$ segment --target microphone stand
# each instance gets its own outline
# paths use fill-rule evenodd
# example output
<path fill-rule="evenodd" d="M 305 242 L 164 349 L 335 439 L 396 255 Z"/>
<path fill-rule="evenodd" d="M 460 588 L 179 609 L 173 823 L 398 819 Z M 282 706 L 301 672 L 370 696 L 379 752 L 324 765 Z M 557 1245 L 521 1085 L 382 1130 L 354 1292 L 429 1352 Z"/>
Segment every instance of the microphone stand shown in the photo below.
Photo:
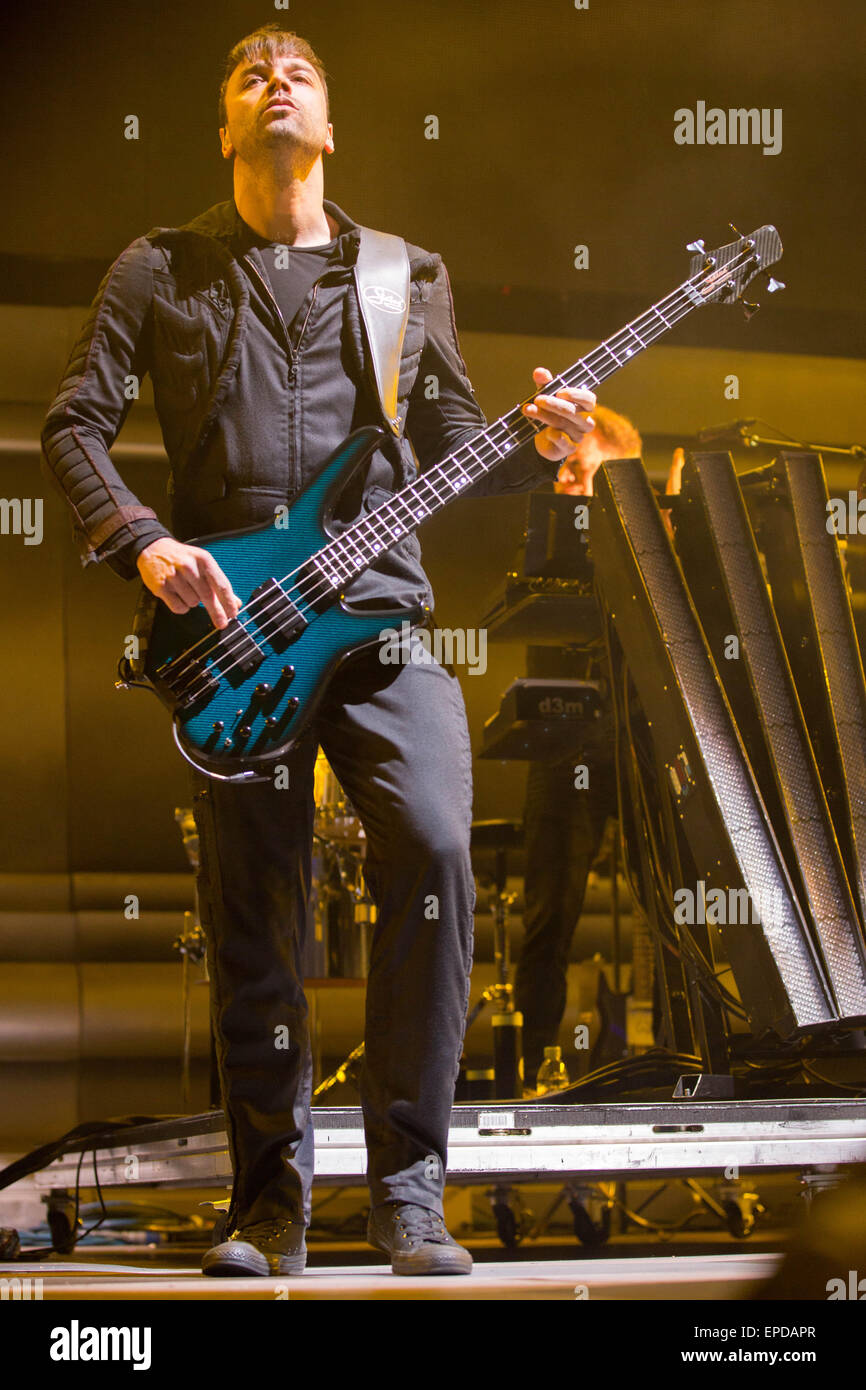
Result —
<path fill-rule="evenodd" d="M 736 435 L 744 447 L 750 448 L 763 447 L 770 447 L 807 452 L 813 452 L 866 460 L 866 446 L 856 443 L 846 446 L 806 442 L 787 439 L 779 439 L 765 436 L 743 424 L 739 427 L 733 426 L 729 432 Z"/>

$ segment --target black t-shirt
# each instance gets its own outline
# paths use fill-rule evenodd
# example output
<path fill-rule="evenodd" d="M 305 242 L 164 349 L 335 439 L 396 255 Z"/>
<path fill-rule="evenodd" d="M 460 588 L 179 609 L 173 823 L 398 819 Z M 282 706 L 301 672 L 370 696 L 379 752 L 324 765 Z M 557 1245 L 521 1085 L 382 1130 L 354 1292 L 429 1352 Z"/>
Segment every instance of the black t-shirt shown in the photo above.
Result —
<path fill-rule="evenodd" d="M 260 262 L 287 329 L 290 327 L 311 287 L 323 272 L 336 245 L 336 238 L 321 246 L 307 247 L 293 247 L 266 241 L 252 233 L 251 244 L 258 250 Z"/>

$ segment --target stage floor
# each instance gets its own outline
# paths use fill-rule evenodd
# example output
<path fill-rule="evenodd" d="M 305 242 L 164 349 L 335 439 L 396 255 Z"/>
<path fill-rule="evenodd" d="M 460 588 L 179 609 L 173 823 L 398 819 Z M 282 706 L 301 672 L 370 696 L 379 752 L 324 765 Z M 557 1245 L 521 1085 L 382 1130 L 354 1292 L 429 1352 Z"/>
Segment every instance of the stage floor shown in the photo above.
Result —
<path fill-rule="evenodd" d="M 202 1275 L 197 1262 L 188 1266 L 135 1263 L 128 1250 L 122 1250 L 113 1261 L 101 1250 L 98 1260 L 83 1262 L 54 1256 L 48 1263 L 22 1262 L 1 1269 L 4 1279 L 21 1279 L 24 1297 L 66 1301 L 179 1300 L 409 1300 L 571 1300 L 620 1301 L 735 1300 L 750 1297 L 775 1273 L 783 1256 L 775 1253 L 748 1253 L 608 1256 L 601 1258 L 500 1260 L 496 1258 L 477 1261 L 469 1277 L 402 1277 L 392 1274 L 387 1264 L 369 1263 L 315 1266 L 315 1260 L 303 1275 L 278 1278 L 210 1278 Z"/>

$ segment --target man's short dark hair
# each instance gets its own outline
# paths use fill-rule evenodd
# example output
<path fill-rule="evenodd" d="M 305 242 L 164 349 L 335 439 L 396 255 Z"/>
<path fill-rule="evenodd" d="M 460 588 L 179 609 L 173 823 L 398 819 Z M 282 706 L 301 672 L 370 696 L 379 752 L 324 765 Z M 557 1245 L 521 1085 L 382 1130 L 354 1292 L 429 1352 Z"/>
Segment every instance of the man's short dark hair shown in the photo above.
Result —
<path fill-rule="evenodd" d="M 226 57 L 219 95 L 219 126 L 225 128 L 227 121 L 225 97 L 228 84 L 232 74 L 241 63 L 252 62 L 263 57 L 272 62 L 279 56 L 296 55 L 308 62 L 318 74 L 324 90 L 326 105 L 326 113 L 329 120 L 329 98 L 325 70 L 321 61 L 309 43 L 295 32 L 285 29 L 278 24 L 273 23 L 258 28 L 235 44 Z"/>

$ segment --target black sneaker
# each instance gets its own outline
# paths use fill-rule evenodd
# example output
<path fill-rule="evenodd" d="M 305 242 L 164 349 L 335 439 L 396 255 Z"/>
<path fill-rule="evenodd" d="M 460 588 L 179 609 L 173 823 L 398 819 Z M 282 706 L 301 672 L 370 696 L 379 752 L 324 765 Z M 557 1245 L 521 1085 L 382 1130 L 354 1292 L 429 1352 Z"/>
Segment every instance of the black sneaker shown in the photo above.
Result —
<path fill-rule="evenodd" d="M 368 1222 L 367 1239 L 372 1246 L 390 1255 L 393 1273 L 403 1275 L 435 1275 L 470 1274 L 473 1264 L 471 1254 L 451 1237 L 441 1216 L 425 1207 L 410 1203 L 394 1202 L 380 1205 L 372 1209 Z"/>
<path fill-rule="evenodd" d="M 305 1225 L 284 1219 L 275 1219 L 255 1223 L 238 1229 L 226 1240 L 207 1251 L 202 1260 L 202 1269 L 205 1274 L 215 1276 L 269 1276 L 303 1273 L 306 1262 Z"/>

